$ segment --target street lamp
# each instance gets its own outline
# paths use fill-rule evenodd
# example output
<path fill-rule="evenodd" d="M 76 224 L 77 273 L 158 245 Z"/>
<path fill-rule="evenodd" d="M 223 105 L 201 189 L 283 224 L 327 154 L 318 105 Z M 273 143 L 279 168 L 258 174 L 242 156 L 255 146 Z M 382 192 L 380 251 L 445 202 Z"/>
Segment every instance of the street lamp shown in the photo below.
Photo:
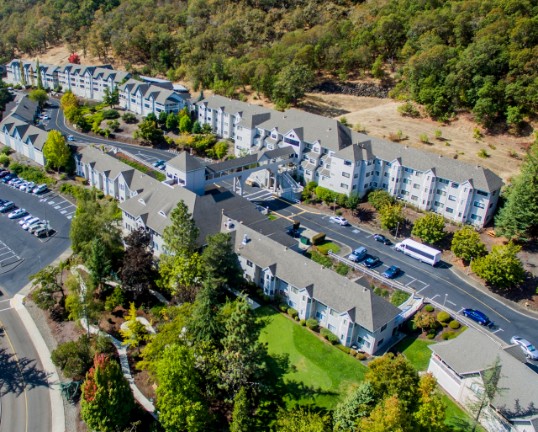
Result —
<path fill-rule="evenodd" d="M 396 231 L 395 238 L 398 238 L 398 234 L 400 222 L 398 222 L 397 225 Z"/>
<path fill-rule="evenodd" d="M 445 299 L 444 297 L 443 307 L 445 307 L 447 299 L 448 294 L 446 292 L 445 294 Z"/>

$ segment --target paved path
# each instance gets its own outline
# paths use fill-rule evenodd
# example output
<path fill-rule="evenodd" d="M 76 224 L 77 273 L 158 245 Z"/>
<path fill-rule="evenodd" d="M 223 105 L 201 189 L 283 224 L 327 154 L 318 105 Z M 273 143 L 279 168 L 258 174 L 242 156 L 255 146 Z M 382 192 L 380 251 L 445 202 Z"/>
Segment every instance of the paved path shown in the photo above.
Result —
<path fill-rule="evenodd" d="M 145 397 L 135 384 L 134 379 L 131 374 L 127 354 L 127 346 L 109 334 L 98 329 L 97 327 L 90 325 L 89 328 L 90 333 L 95 334 L 99 334 L 109 338 L 114 345 L 118 353 L 123 374 L 129 383 L 134 396 L 138 403 L 147 411 L 156 417 L 154 404 L 149 399 Z M 88 325 L 86 320 L 82 318 L 81 324 L 84 329 L 88 331 Z"/>

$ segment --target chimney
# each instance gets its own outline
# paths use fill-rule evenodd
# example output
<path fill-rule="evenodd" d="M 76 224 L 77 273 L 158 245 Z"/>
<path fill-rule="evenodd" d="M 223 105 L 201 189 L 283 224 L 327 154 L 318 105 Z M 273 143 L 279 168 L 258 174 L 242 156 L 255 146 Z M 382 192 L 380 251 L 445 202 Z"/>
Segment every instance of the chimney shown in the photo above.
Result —
<path fill-rule="evenodd" d="M 251 240 L 249 239 L 247 234 L 244 234 L 242 242 L 243 245 L 245 245 Z"/>

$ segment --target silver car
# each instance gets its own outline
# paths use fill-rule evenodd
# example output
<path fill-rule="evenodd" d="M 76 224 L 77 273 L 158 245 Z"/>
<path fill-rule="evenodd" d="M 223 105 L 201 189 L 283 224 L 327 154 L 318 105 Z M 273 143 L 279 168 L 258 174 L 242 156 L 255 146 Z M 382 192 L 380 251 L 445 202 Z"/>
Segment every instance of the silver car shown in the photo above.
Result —
<path fill-rule="evenodd" d="M 519 345 L 525 354 L 527 358 L 534 360 L 538 360 L 538 352 L 536 348 L 527 340 L 518 336 L 513 336 L 510 341 L 513 344 Z"/>
<path fill-rule="evenodd" d="M 24 230 L 28 230 L 37 225 L 43 222 L 38 218 L 35 218 L 33 219 L 22 226 L 22 227 Z"/>

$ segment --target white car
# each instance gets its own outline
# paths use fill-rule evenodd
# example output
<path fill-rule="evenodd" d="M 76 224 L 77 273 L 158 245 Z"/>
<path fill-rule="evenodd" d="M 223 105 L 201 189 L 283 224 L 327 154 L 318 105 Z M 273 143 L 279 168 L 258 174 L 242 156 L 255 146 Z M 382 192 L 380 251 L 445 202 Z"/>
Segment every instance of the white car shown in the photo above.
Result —
<path fill-rule="evenodd" d="M 349 224 L 349 223 L 344 217 L 338 216 L 331 216 L 330 219 L 330 221 L 338 224 L 342 226 L 348 226 Z"/>
<path fill-rule="evenodd" d="M 28 215 L 24 217 L 19 221 L 19 224 L 21 227 L 31 219 L 35 218 L 34 217 L 33 215 Z"/>
<path fill-rule="evenodd" d="M 25 209 L 21 208 L 17 209 L 8 214 L 8 218 L 11 219 L 16 219 L 20 217 L 22 217 L 28 214 L 28 213 Z"/>
<path fill-rule="evenodd" d="M 40 223 L 41 223 L 40 219 L 36 217 L 34 217 L 34 218 L 28 221 L 27 223 L 23 224 L 22 228 L 25 230 L 29 230 L 32 227 Z"/>
<path fill-rule="evenodd" d="M 33 182 L 27 182 L 27 183 L 20 186 L 19 188 L 21 191 L 30 192 L 31 192 L 34 187 L 35 187 L 35 183 Z"/>
<path fill-rule="evenodd" d="M 534 360 L 538 360 L 538 352 L 537 350 L 529 341 L 518 336 L 513 336 L 510 341 L 513 344 L 519 345 L 525 354 L 527 358 Z"/>
<path fill-rule="evenodd" d="M 32 192 L 37 195 L 38 194 L 46 192 L 48 189 L 47 185 L 46 184 L 42 184 L 34 187 Z"/>
<path fill-rule="evenodd" d="M 67 137 L 67 141 L 72 142 L 76 140 L 74 138 L 73 135 L 68 135 Z"/>

